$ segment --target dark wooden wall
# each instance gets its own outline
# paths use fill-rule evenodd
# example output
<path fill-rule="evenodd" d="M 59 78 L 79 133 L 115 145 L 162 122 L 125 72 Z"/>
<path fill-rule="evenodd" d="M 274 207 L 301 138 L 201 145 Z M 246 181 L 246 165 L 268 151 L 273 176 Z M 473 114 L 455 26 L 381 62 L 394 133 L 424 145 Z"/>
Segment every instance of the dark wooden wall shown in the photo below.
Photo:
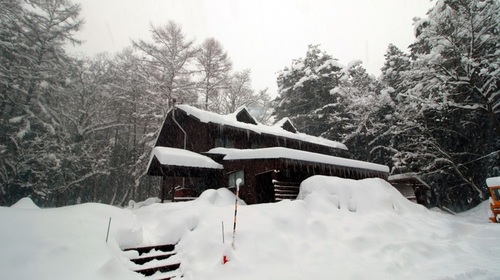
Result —
<path fill-rule="evenodd" d="M 354 168 L 316 163 L 299 161 L 287 159 L 253 159 L 251 160 L 232 160 L 223 162 L 226 174 L 241 170 L 245 170 L 245 186 L 240 189 L 240 197 L 249 204 L 260 203 L 259 199 L 261 190 L 259 184 L 265 183 L 262 177 L 258 178 L 260 174 L 272 171 L 274 174 L 272 178 L 281 181 L 299 183 L 308 178 L 314 175 L 321 175 L 334 176 L 343 178 L 360 179 L 377 177 L 383 179 L 387 179 L 388 173 L 358 168 Z"/>

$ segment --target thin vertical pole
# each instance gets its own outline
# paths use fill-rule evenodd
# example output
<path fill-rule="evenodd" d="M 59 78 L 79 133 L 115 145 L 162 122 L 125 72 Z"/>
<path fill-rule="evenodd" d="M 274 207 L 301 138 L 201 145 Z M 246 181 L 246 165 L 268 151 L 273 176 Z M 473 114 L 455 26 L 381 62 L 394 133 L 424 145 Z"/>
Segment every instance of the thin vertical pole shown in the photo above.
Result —
<path fill-rule="evenodd" d="M 106 240 L 106 244 L 108 241 L 108 239 L 110 227 L 111 221 L 111 216 L 109 219 L 107 231 Z"/>
<path fill-rule="evenodd" d="M 236 189 L 235 204 L 235 208 L 233 226 L 232 246 L 233 249 L 235 249 L 235 235 L 236 231 L 237 213 L 238 199 L 239 191 L 239 187 L 242 181 L 239 177 L 236 181 Z"/>
<path fill-rule="evenodd" d="M 224 228 L 224 221 L 222 221 L 222 237 L 223 245 L 225 243 Z"/>

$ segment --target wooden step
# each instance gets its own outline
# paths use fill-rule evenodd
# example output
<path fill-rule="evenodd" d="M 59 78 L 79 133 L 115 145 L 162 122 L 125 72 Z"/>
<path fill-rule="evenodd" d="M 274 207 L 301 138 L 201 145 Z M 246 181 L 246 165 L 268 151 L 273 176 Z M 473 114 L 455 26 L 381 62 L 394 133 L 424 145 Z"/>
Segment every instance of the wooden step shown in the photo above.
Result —
<path fill-rule="evenodd" d="M 279 189 L 278 189 L 273 190 L 276 192 L 274 193 L 281 193 L 288 194 L 286 193 L 292 194 L 296 194 L 300 193 L 296 190 Z"/>
<path fill-rule="evenodd" d="M 130 259 L 130 260 L 136 264 L 141 265 L 153 260 L 165 260 L 176 254 L 173 252 L 167 252 L 169 253 L 159 254 L 155 254 L 153 255 Z"/>
<path fill-rule="evenodd" d="M 288 196 L 286 197 L 291 196 L 295 196 L 295 197 L 299 194 L 297 193 L 275 193 L 275 196 Z"/>
<path fill-rule="evenodd" d="M 273 180 L 273 185 L 284 186 L 298 186 L 296 187 L 300 186 L 301 182 L 289 182 L 283 181 Z"/>
<path fill-rule="evenodd" d="M 159 271 L 163 273 L 172 271 L 176 270 L 180 267 L 180 263 L 173 263 L 175 264 L 171 264 L 159 266 L 148 268 L 141 269 L 135 270 L 135 272 L 140 273 L 146 276 L 150 276 Z"/>
<path fill-rule="evenodd" d="M 134 250 L 138 252 L 140 256 L 141 255 L 147 253 L 154 249 L 158 251 L 169 252 L 170 252 L 174 251 L 175 247 L 175 244 L 164 244 L 166 245 L 147 246 L 143 247 L 129 248 L 122 250 L 125 251 L 129 251 Z"/>
<path fill-rule="evenodd" d="M 192 196 L 187 197 L 181 196 L 177 196 L 179 197 L 174 197 L 173 202 L 185 202 L 194 200 L 198 198 L 199 197 L 190 197 Z"/>
<path fill-rule="evenodd" d="M 290 200 L 295 200 L 297 197 L 300 191 L 300 183 L 296 182 L 285 182 L 273 181 L 274 187 L 274 189 L 275 201 Z"/>
<path fill-rule="evenodd" d="M 293 189 L 298 189 L 296 190 L 300 189 L 300 186 L 286 185 L 274 185 L 275 188 Z"/>
<path fill-rule="evenodd" d="M 180 271 L 176 270 L 172 271 L 163 273 L 157 273 L 150 277 L 150 279 L 161 280 L 182 279 L 182 275 Z"/>
<path fill-rule="evenodd" d="M 289 189 L 279 188 L 275 188 L 274 193 L 276 202 L 277 201 L 285 200 L 287 199 L 291 200 L 295 200 L 297 197 L 299 193 L 299 189 Z"/>
<path fill-rule="evenodd" d="M 275 196 L 275 198 L 277 201 L 282 200 L 288 199 L 293 200 L 297 199 L 297 196 L 295 195 L 282 195 L 278 196 Z"/>
<path fill-rule="evenodd" d="M 288 197 L 293 196 L 295 197 L 299 194 L 297 193 L 275 193 L 275 197 L 276 196 L 280 197 L 278 196 L 286 197 L 284 196 Z"/>

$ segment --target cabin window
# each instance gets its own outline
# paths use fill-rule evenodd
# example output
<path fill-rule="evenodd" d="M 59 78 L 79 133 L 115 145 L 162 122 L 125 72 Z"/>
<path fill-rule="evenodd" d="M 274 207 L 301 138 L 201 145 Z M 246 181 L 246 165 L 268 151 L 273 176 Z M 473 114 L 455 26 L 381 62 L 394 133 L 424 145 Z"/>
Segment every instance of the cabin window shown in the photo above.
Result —
<path fill-rule="evenodd" d="M 215 146 L 218 147 L 224 147 L 224 142 L 222 138 L 219 137 L 215 139 Z"/>
<path fill-rule="evenodd" d="M 494 198 L 495 200 L 500 201 L 500 188 L 496 188 L 492 190 L 493 195 L 494 193 Z"/>
<path fill-rule="evenodd" d="M 234 142 L 233 140 L 228 138 L 227 136 L 222 136 L 224 137 L 217 137 L 215 140 L 215 146 L 217 147 L 234 148 L 235 146 Z"/>
<path fill-rule="evenodd" d="M 229 188 L 235 188 L 237 179 L 241 179 L 242 181 L 240 187 L 245 186 L 244 171 L 242 170 L 234 172 L 228 174 L 228 184 Z"/>
<path fill-rule="evenodd" d="M 251 142 L 251 149 L 255 149 L 262 148 L 262 145 L 257 141 L 255 142 Z"/>
<path fill-rule="evenodd" d="M 231 139 L 227 139 L 226 137 L 225 146 L 227 148 L 234 148 L 235 146 L 235 144 L 233 140 Z"/>

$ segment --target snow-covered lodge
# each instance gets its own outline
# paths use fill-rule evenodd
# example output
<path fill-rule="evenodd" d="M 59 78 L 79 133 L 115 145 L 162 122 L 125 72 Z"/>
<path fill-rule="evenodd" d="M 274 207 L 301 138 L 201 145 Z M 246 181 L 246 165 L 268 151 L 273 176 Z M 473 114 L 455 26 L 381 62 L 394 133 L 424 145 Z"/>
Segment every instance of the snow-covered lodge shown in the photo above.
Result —
<path fill-rule="evenodd" d="M 313 175 L 326 175 L 357 179 L 376 177 L 387 179 L 389 171 L 387 166 L 345 158 L 348 153 L 346 146 L 340 143 L 298 132 L 290 120 L 285 118 L 272 126 L 260 124 L 243 106 L 232 114 L 222 115 L 206 111 L 187 105 L 175 105 L 167 114 L 155 144 L 147 169 L 147 174 L 163 177 L 160 196 L 162 200 L 185 200 L 196 197 L 208 188 L 226 187 L 231 188 L 235 187 L 237 179 L 241 179 L 239 196 L 249 204 L 272 202 L 284 199 L 295 199 L 298 193 L 300 182 Z"/>

